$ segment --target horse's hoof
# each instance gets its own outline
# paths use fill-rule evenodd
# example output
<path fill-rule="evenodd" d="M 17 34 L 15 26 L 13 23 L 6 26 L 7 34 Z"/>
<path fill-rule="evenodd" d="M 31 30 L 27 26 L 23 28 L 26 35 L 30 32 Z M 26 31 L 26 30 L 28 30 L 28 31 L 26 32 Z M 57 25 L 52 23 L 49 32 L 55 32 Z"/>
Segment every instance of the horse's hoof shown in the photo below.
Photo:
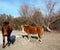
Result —
<path fill-rule="evenodd" d="M 5 48 L 7 46 L 2 46 L 2 48 Z"/>
<path fill-rule="evenodd" d="M 8 43 L 8 46 L 10 46 L 10 43 Z"/>
<path fill-rule="evenodd" d="M 41 42 L 41 40 L 37 40 L 40 42 Z"/>

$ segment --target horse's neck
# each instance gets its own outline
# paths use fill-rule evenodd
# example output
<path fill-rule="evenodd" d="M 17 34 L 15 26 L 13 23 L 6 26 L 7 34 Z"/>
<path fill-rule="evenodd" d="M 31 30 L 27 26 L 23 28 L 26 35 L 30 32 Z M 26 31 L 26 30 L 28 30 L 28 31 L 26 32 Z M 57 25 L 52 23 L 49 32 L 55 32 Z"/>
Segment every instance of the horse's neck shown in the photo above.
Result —
<path fill-rule="evenodd" d="M 3 28 L 5 33 L 7 33 L 7 27 L 9 26 L 4 26 L 4 28 Z"/>
<path fill-rule="evenodd" d="M 12 25 L 10 24 L 8 24 L 8 27 L 11 31 L 12 29 Z"/>

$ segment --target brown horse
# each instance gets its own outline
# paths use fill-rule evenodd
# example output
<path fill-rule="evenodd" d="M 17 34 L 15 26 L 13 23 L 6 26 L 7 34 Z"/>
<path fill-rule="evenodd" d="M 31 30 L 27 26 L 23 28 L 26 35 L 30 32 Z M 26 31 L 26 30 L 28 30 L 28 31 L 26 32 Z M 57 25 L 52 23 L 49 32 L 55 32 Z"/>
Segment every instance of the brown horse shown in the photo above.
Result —
<path fill-rule="evenodd" d="M 2 30 L 3 42 L 3 49 L 6 45 L 5 44 L 5 35 L 7 38 L 7 43 L 9 47 L 10 45 L 10 37 L 12 30 L 12 26 L 8 21 L 4 21 L 6 22 L 3 22 L 2 26 Z"/>
<path fill-rule="evenodd" d="M 42 40 L 44 30 L 42 26 L 35 26 L 25 25 L 21 25 L 23 31 L 25 31 L 28 35 L 28 39 L 31 33 L 32 34 L 38 34 L 38 40 L 41 41 L 41 38 Z"/>

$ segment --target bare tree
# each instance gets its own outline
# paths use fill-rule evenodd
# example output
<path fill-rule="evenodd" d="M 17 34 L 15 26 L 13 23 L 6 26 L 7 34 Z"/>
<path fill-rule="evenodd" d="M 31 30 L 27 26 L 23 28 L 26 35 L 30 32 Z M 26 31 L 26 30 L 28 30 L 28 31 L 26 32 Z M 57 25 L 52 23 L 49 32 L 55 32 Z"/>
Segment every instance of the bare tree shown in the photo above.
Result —
<path fill-rule="evenodd" d="M 42 25 L 43 23 L 43 19 L 44 21 L 42 13 L 43 12 L 39 11 L 41 10 L 35 7 L 34 9 L 34 13 L 31 19 L 32 19 L 32 23 L 33 22 L 37 25 Z"/>
<path fill-rule="evenodd" d="M 54 12 L 55 14 L 54 10 L 55 12 L 55 7 L 57 3 L 56 0 L 44 0 L 45 5 L 46 9 L 45 9 L 47 13 L 47 15 L 46 13 L 47 17 L 45 21 L 45 22 L 47 26 L 46 26 L 49 30 L 49 25 L 51 24 L 51 20 L 52 22 L 54 17 L 53 16 Z M 53 17 L 53 18 L 52 19 L 52 17 Z"/>
<path fill-rule="evenodd" d="M 45 0 L 45 4 L 47 13 L 48 16 L 50 16 L 54 14 L 55 7 L 57 3 L 56 0 Z"/>
<path fill-rule="evenodd" d="M 31 7 L 26 3 L 24 3 L 24 5 L 23 3 L 19 9 L 19 12 L 20 16 L 24 17 L 28 17 L 32 16 L 33 11 L 32 7 Z"/>
<path fill-rule="evenodd" d="M 19 10 L 20 15 L 23 17 L 27 17 L 28 11 L 28 5 L 27 4 L 23 4 Z"/>
<path fill-rule="evenodd" d="M 42 25 L 43 21 L 43 15 L 40 9 L 41 8 L 38 8 L 34 6 L 33 7 L 31 6 L 26 5 L 28 4 L 24 4 L 20 7 L 19 12 L 21 17 L 22 16 L 24 18 L 24 22 L 25 20 L 28 24 L 28 20 L 30 24 L 35 25 Z"/>
<path fill-rule="evenodd" d="M 21 6 L 19 10 L 19 13 L 22 18 L 23 16 L 24 21 L 28 21 L 29 19 L 29 17 L 31 17 L 33 13 L 33 9 L 32 11 L 31 7 L 29 7 L 27 3 L 25 3 L 22 5 Z"/>

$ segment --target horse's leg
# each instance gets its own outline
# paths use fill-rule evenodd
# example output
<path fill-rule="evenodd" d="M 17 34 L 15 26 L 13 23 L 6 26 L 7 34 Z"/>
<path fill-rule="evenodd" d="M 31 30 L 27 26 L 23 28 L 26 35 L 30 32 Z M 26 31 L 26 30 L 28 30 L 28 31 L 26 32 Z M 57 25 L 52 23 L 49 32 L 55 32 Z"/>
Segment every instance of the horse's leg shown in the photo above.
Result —
<path fill-rule="evenodd" d="M 44 35 L 41 31 L 38 35 L 38 39 L 41 43 L 42 39 L 42 38 Z"/>
<path fill-rule="evenodd" d="M 38 33 L 38 41 L 40 41 L 41 43 L 40 35 Z"/>
<path fill-rule="evenodd" d="M 10 33 L 7 37 L 8 46 L 10 46 Z"/>
<path fill-rule="evenodd" d="M 39 38 L 38 39 L 41 43 L 41 40 L 43 36 L 43 30 L 44 32 L 43 28 L 39 29 L 41 28 L 37 28 L 38 36 Z"/>
<path fill-rule="evenodd" d="M 40 30 L 37 30 L 38 36 L 38 41 L 40 41 L 41 43 L 40 34 Z"/>
<path fill-rule="evenodd" d="M 28 41 L 30 41 L 31 37 L 30 33 L 29 35 L 28 33 Z"/>
<path fill-rule="evenodd" d="M 3 48 L 5 48 L 5 36 L 3 34 Z"/>

